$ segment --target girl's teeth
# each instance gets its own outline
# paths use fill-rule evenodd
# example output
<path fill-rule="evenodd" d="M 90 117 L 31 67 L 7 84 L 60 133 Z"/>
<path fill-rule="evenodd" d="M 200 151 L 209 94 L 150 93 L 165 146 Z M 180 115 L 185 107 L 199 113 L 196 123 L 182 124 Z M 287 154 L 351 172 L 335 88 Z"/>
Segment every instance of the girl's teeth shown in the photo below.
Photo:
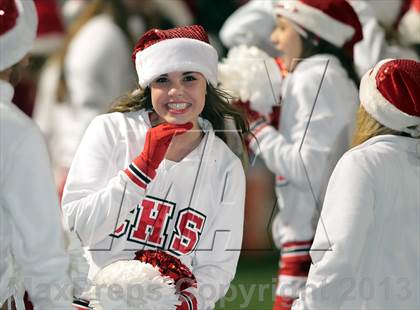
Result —
<path fill-rule="evenodd" d="M 187 103 L 172 103 L 168 104 L 168 106 L 170 109 L 181 110 L 186 109 L 188 105 Z"/>

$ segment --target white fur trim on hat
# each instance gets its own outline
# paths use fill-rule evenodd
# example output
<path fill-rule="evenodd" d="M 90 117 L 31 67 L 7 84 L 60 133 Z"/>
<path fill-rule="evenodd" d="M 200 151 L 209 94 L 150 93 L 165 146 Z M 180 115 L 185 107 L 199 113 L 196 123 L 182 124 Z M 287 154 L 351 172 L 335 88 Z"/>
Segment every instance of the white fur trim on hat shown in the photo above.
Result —
<path fill-rule="evenodd" d="M 386 59 L 381 61 L 372 69 L 367 72 L 363 77 L 360 84 L 360 98 L 362 106 L 366 109 L 367 112 L 383 125 L 394 130 L 407 132 L 414 136 L 418 135 L 413 130 L 406 128 L 413 126 L 420 126 L 420 117 L 410 115 L 398 109 L 381 94 L 377 87 L 376 80 L 376 76 L 380 68 L 386 63 L 393 59 Z"/>
<path fill-rule="evenodd" d="M 275 8 L 275 12 L 276 16 L 282 16 L 294 22 L 336 46 L 341 47 L 353 36 L 355 31 L 352 27 L 341 22 L 331 17 L 319 10 L 304 3 L 297 0 L 279 0 Z"/>
<path fill-rule="evenodd" d="M 217 77 L 218 55 L 215 49 L 209 44 L 195 39 L 185 38 L 175 38 L 161 41 L 141 51 L 136 54 L 136 69 L 139 80 L 139 85 L 143 88 L 147 87 L 154 79 L 161 75 L 177 71 L 185 72 L 190 71 L 202 73 L 209 82 L 215 87 L 217 86 Z"/>
<path fill-rule="evenodd" d="M 36 35 L 38 20 L 35 6 L 32 0 L 15 0 L 16 6 L 19 13 L 16 24 L 12 29 L 0 36 L 0 72 L 12 66 L 17 63 L 29 52 L 33 45 Z"/>

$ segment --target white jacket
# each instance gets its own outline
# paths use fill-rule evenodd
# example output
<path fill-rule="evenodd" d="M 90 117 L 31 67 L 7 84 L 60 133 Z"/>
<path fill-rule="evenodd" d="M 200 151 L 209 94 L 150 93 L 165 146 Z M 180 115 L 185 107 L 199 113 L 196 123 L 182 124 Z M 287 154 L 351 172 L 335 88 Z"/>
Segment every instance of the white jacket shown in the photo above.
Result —
<path fill-rule="evenodd" d="M 420 309 L 419 281 L 420 265 L 420 140 L 401 136 L 385 135 L 372 138 L 361 145 L 347 152 L 340 160 L 331 177 L 311 253 L 313 264 L 310 270 L 306 290 L 294 305 L 294 309 Z"/>
<path fill-rule="evenodd" d="M 201 121 L 202 128 L 206 133 L 199 146 L 178 163 L 164 159 L 158 168 L 156 177 L 148 186 L 146 191 L 130 180 L 123 170 L 142 152 L 146 133 L 150 125 L 148 114 L 144 109 L 136 112 L 107 114 L 96 117 L 88 128 L 76 154 L 69 173 L 63 197 L 63 210 L 69 227 L 77 232 L 85 245 L 90 267 L 89 276 L 92 280 L 100 269 L 113 262 L 125 259 L 133 259 L 135 251 L 142 249 L 162 249 L 178 257 L 188 266 L 192 266 L 192 271 L 197 279 L 199 292 L 198 301 L 199 309 L 213 308 L 216 301 L 224 296 L 234 275 L 241 247 L 243 225 L 245 190 L 245 177 L 241 162 L 215 134 L 209 122 Z M 154 217 L 167 210 L 168 214 L 161 222 L 150 225 L 143 221 L 143 214 L 149 211 L 146 206 L 153 206 Z M 179 237 L 194 247 L 183 252 L 172 242 Z M 182 226 L 182 220 L 187 213 L 194 217 L 196 222 L 187 227 Z M 152 232 L 161 231 L 158 238 L 154 238 Z M 145 237 L 141 234 L 146 229 Z M 182 236 L 184 230 L 188 235 Z"/>
<path fill-rule="evenodd" d="M 46 148 L 39 129 L 11 101 L 14 92 L 13 88 L 9 83 L 0 80 L 0 233 L 0 305 L 6 302 L 7 298 L 14 295 L 19 310 L 24 310 L 23 293 L 27 290 L 36 310 L 53 309 L 67 309 L 71 307 L 72 287 L 67 273 L 69 266 L 68 256 L 64 249 L 64 240 L 61 224 L 59 204 L 53 181 Z"/>
<path fill-rule="evenodd" d="M 279 131 L 269 125 L 258 132 L 250 145 L 254 152 L 263 158 L 266 165 L 277 176 L 276 191 L 280 211 L 273 226 L 273 233 L 276 244 L 280 245 L 286 242 L 305 240 L 311 240 L 314 234 L 319 212 L 329 177 L 336 163 L 340 157 L 348 148 L 358 105 L 358 95 L 356 87 L 340 64 L 336 57 L 329 55 L 315 55 L 300 62 L 292 73 L 288 74 L 283 83 L 282 93 L 280 126 Z"/>

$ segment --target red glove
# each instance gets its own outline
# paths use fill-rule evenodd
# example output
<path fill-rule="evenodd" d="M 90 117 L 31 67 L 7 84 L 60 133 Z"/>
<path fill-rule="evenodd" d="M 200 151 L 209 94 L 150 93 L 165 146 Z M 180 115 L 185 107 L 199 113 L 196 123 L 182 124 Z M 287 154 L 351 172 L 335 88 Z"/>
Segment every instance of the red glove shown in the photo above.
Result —
<path fill-rule="evenodd" d="M 176 310 L 197 310 L 198 308 L 197 304 L 197 300 L 193 294 L 187 291 L 182 291 L 178 294 L 180 294 L 179 300 L 181 301 L 181 304 L 177 306 Z"/>
<path fill-rule="evenodd" d="M 144 147 L 142 153 L 136 158 L 133 161 L 125 171 L 125 172 L 132 181 L 141 187 L 145 189 L 147 185 L 156 175 L 156 171 L 164 157 L 171 142 L 173 137 L 184 133 L 193 128 L 192 123 L 180 125 L 165 123 L 152 128 L 147 131 Z"/>

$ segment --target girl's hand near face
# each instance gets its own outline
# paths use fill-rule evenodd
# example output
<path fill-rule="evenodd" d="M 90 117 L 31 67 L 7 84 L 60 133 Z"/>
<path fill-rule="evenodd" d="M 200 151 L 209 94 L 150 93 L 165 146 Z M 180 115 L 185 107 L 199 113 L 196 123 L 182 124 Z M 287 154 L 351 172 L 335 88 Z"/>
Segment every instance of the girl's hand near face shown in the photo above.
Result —
<path fill-rule="evenodd" d="M 191 122 L 184 124 L 175 124 L 163 123 L 151 128 L 147 132 L 144 147 L 142 152 L 133 162 L 136 168 L 148 176 L 148 178 L 153 179 L 156 174 L 156 170 L 164 158 L 170 144 L 174 136 L 180 135 L 192 129 L 193 125 Z"/>
<path fill-rule="evenodd" d="M 193 125 L 191 122 L 184 124 L 180 125 L 176 124 L 164 123 L 160 124 L 155 127 L 149 129 L 146 135 L 146 140 L 143 151 L 141 155 L 144 161 L 150 163 L 152 168 L 157 169 L 160 163 L 163 159 L 170 144 L 174 136 L 180 135 L 192 129 Z"/>

